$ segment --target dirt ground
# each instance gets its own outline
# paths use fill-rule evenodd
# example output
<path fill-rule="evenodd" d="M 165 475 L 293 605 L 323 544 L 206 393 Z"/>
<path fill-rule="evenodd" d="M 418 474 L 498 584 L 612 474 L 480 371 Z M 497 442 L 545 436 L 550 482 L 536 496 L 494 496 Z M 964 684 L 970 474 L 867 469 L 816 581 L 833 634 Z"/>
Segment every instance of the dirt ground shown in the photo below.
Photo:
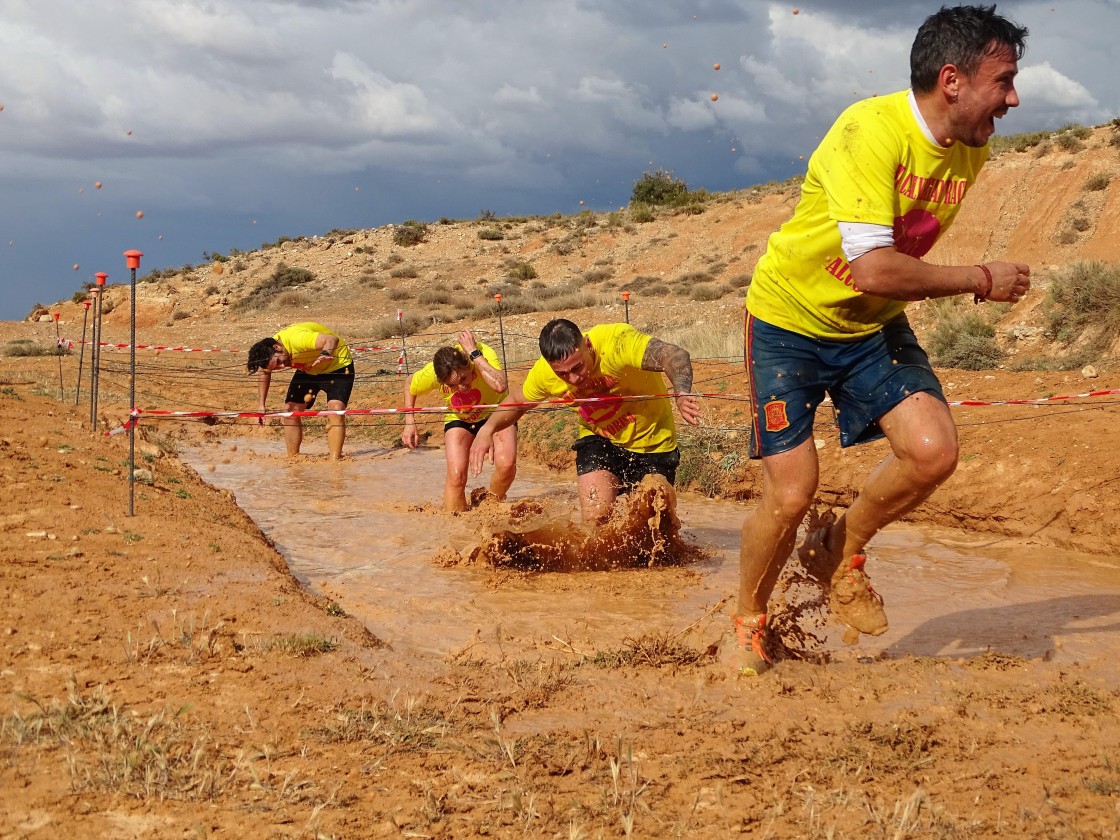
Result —
<path fill-rule="evenodd" d="M 73 356 L 66 358 L 62 402 L 55 358 L 5 358 L 0 376 L 0 466 L 5 492 L 0 607 L 0 838 L 672 837 L 1099 838 L 1120 836 L 1120 674 L 1047 655 L 1030 660 L 994 651 L 968 658 L 908 657 L 818 664 L 787 660 L 761 679 L 739 680 L 686 628 L 658 626 L 642 637 L 605 640 L 596 652 L 566 648 L 544 622 L 536 656 L 513 657 L 467 650 L 436 661 L 397 654 L 331 601 L 306 592 L 287 570 L 283 557 L 235 502 L 174 457 L 175 443 L 231 434 L 224 425 L 141 425 L 136 462 L 154 475 L 136 488 L 134 516 L 128 513 L 128 435 L 91 430 L 86 402 L 74 407 Z M 910 520 L 985 534 L 1031 553 L 1067 547 L 1116 565 L 1120 428 L 1116 395 L 1027 405 L 954 407 L 962 445 L 958 473 Z M 310 317 L 368 335 L 354 313 L 274 309 L 250 317 L 227 314 L 214 295 L 187 294 L 184 279 L 144 289 L 140 342 L 244 348 L 257 333 Z M 1043 398 L 1116 388 L 1106 361 L 1095 379 L 1073 372 L 941 371 L 950 401 Z M 144 378 L 137 405 L 168 409 L 255 407 L 252 382 L 229 372 L 238 356 L 205 381 Z M 680 226 L 705 223 L 707 240 L 749 269 L 766 230 L 788 211 L 789 197 L 778 195 L 754 217 L 755 204 L 672 221 Z M 843 504 L 885 449 L 876 443 L 842 454 L 831 439 L 822 446 L 822 501 Z M 679 246 L 696 231 L 683 228 L 680 237 L 612 245 L 620 272 L 683 271 L 687 260 L 649 253 Z M 952 244 L 971 260 L 1006 254 L 1019 236 L 1009 227 Z M 735 323 L 737 300 L 717 303 L 676 302 L 658 315 Z M 484 252 L 470 237 L 459 254 L 444 246 L 439 259 L 480 274 L 509 255 Z M 116 426 L 128 406 L 120 368 L 106 378 L 105 423 Z M 732 393 L 742 385 L 732 368 L 712 363 L 705 388 Z M 726 491 L 750 504 L 758 471 L 743 463 Z M 1092 241 L 1116 240 L 1117 214 L 1101 208 Z M 8 324 L 0 339 L 53 334 L 53 324 Z M 735 424 L 735 404 L 710 398 L 709 416 L 724 427 Z M 70 334 L 80 330 L 80 306 L 59 305 Z M 1000 327 L 1029 323 L 1038 294 Z M 585 322 L 619 316 L 617 306 L 579 313 Z M 392 302 L 371 296 L 367 318 L 391 312 Z M 1074 184 L 1099 157 L 1064 168 Z M 120 306 L 108 323 L 108 340 L 122 339 Z M 1005 164 L 1020 170 L 1045 164 L 1023 156 Z M 391 403 L 399 383 L 365 399 Z M 236 434 L 276 435 L 275 429 L 236 426 Z M 679 587 L 680 576 L 665 576 L 643 585 Z M 506 326 L 531 334 L 535 315 Z M 415 284 L 449 270 L 432 265 Z M 999 168 L 989 181 L 1002 184 L 1012 169 Z M 722 245 L 721 228 L 742 241 Z"/>

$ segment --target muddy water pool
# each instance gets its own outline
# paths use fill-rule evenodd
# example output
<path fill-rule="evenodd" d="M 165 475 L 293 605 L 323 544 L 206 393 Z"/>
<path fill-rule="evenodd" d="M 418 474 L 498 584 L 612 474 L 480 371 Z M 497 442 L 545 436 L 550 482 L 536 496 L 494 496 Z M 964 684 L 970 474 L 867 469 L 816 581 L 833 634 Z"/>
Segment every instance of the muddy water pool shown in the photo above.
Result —
<path fill-rule="evenodd" d="M 587 653 L 611 649 L 649 633 L 691 633 L 712 642 L 722 635 L 737 584 L 739 529 L 748 505 L 680 494 L 678 510 L 686 539 L 704 550 L 704 558 L 686 567 L 546 574 L 504 572 L 472 566 L 441 567 L 432 557 L 449 545 L 461 551 L 479 540 L 479 521 L 470 514 L 447 516 L 440 509 L 445 466 L 442 449 L 395 450 L 349 447 L 347 460 L 333 464 L 311 444 L 301 460 L 287 460 L 281 443 L 242 438 L 182 451 L 179 455 L 213 486 L 233 491 L 238 503 L 281 550 L 293 574 L 311 590 L 329 597 L 396 650 L 436 658 L 480 648 L 514 654 L 543 647 Z M 1113 672 L 1120 648 L 1120 562 L 998 540 L 986 535 L 894 525 L 870 543 L 868 569 L 887 606 L 892 628 L 881 637 L 865 638 L 853 649 L 841 644 L 839 631 L 827 631 L 825 645 L 835 657 L 924 655 L 960 658 L 990 652 L 1100 664 Z M 560 474 L 522 463 L 509 499 L 540 498 L 577 510 L 574 474 Z M 487 486 L 487 472 L 468 486 Z"/>

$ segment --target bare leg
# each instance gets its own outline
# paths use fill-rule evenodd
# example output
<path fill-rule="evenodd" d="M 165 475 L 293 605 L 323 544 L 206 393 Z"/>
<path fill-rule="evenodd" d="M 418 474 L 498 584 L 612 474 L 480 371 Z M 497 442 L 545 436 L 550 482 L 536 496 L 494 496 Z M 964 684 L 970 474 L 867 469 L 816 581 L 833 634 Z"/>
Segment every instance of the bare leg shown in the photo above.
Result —
<path fill-rule="evenodd" d="M 843 549 L 839 556 L 844 559 L 862 553 L 868 541 L 884 526 L 899 519 L 925 501 L 955 471 L 958 455 L 956 427 L 946 404 L 930 394 L 922 392 L 910 396 L 880 419 L 880 424 L 892 446 L 892 453 L 879 464 L 869 477 L 861 493 L 829 532 L 829 549 L 835 549 L 843 539 Z"/>
<path fill-rule="evenodd" d="M 287 455 L 293 457 L 298 455 L 302 441 L 302 425 L 300 417 L 283 417 L 282 421 L 284 428 L 284 436 Z M 306 407 L 301 403 L 289 402 L 286 405 L 286 411 L 301 411 Z"/>
<path fill-rule="evenodd" d="M 516 476 L 517 430 L 516 424 L 500 431 L 494 436 L 494 472 L 491 479 L 490 491 L 498 500 L 504 500 L 508 491 Z"/>
<path fill-rule="evenodd" d="M 338 416 L 328 415 L 327 440 L 330 460 L 341 460 L 342 452 L 346 434 L 346 421 L 345 416 Z M 327 403 L 328 410 L 345 410 L 347 404 L 336 400 L 332 400 Z"/>
<path fill-rule="evenodd" d="M 770 596 L 785 563 L 793 551 L 798 527 L 810 507 L 818 480 L 818 462 L 814 441 L 810 438 L 790 451 L 762 458 L 763 476 L 762 493 L 755 509 L 743 522 L 740 553 L 740 581 L 738 615 L 753 616 L 765 613 Z"/>
<path fill-rule="evenodd" d="M 618 493 L 618 479 L 614 474 L 606 470 L 598 470 L 578 476 L 578 487 L 582 519 L 585 524 L 600 524 L 608 518 Z"/>
<path fill-rule="evenodd" d="M 456 427 L 445 431 L 444 443 L 447 466 L 444 495 L 444 510 L 451 513 L 467 511 L 465 488 L 467 481 L 469 451 L 475 436 L 465 429 Z"/>

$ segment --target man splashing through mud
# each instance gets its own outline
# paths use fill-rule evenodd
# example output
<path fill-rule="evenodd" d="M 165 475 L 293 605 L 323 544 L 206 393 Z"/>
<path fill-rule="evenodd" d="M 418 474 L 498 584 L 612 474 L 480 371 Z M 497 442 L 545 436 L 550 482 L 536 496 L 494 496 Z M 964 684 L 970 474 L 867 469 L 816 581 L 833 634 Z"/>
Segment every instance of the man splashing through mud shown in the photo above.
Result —
<path fill-rule="evenodd" d="M 580 433 L 575 446 L 581 516 L 585 524 L 599 526 L 608 522 L 618 495 L 630 493 L 640 486 L 643 503 L 626 512 L 639 518 L 650 514 L 659 521 L 664 510 L 666 526 L 678 527 L 672 486 L 680 459 L 670 398 L 651 396 L 664 393 L 663 371 L 669 378 L 681 416 L 691 425 L 700 424 L 699 400 L 691 394 L 693 370 L 687 350 L 642 333 L 625 323 L 598 325 L 584 334 L 577 325 L 567 319 L 553 319 L 541 331 L 539 342 L 542 357 L 534 364 L 521 388 L 513 390 L 478 432 L 470 451 L 470 470 L 477 477 L 487 456 L 492 456 L 495 435 L 517 422 L 529 409 L 546 400 L 560 398 L 588 401 L 572 403 L 579 418 Z M 585 559 L 596 553 L 610 553 L 605 543 L 593 550 L 586 545 L 576 552 Z M 626 531 L 628 526 L 613 521 L 607 531 Z M 556 542 L 541 532 L 540 545 Z M 605 566 L 625 565 L 623 557 Z M 601 533 L 589 539 L 602 543 Z"/>
<path fill-rule="evenodd" d="M 1028 265 L 999 261 L 967 266 L 938 266 L 920 261 L 952 221 L 986 159 L 995 120 L 1020 103 L 1013 83 L 1028 31 L 995 14 L 995 6 L 943 7 L 920 26 L 911 50 L 911 89 L 858 102 L 841 115 L 811 157 L 794 217 L 773 234 L 755 272 L 747 295 L 746 366 L 753 405 L 751 455 L 762 460 L 763 482 L 759 502 L 742 527 L 739 604 L 733 620 L 739 673 L 753 676 L 769 667 L 766 606 L 817 490 L 818 464 L 812 429 L 815 412 L 827 393 L 835 403 L 842 447 L 886 437 L 892 451 L 870 476 L 860 495 L 837 521 L 814 521 L 799 554 L 809 573 L 831 587 L 830 609 L 849 629 L 846 640 L 887 631 L 884 608 L 864 569 L 866 543 L 883 527 L 917 507 L 955 470 L 958 454 L 956 430 L 939 383 L 903 312 L 909 301 L 966 294 L 975 299 L 1017 303 L 1031 287 Z"/>

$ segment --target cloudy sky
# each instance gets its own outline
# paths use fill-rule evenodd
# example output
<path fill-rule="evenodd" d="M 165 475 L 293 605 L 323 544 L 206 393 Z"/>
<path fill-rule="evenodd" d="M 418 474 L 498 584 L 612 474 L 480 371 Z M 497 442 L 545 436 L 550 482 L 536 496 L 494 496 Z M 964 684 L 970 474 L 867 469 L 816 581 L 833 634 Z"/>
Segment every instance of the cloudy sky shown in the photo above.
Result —
<path fill-rule="evenodd" d="M 909 50 L 915 30 L 942 0 L 806 0 L 785 4 L 748 0 L 505 0 L 0 0 L 0 320 L 22 319 L 34 303 L 67 299 L 104 270 L 112 283 L 128 281 L 122 251 L 144 251 L 141 271 L 203 262 L 203 253 L 253 249 L 284 236 L 295 237 L 416 219 L 475 218 L 486 209 L 500 216 L 613 209 L 625 204 L 635 181 L 647 170 L 666 168 L 693 187 L 727 191 L 800 173 L 817 140 L 842 108 L 856 99 L 907 87 Z M 998 126 L 1006 134 L 1078 124 L 1099 125 L 1120 115 L 1120 90 L 1112 57 L 1120 24 L 1120 0 L 1048 0 L 999 3 L 999 11 L 1032 30 L 1018 82 L 1022 105 Z"/>

